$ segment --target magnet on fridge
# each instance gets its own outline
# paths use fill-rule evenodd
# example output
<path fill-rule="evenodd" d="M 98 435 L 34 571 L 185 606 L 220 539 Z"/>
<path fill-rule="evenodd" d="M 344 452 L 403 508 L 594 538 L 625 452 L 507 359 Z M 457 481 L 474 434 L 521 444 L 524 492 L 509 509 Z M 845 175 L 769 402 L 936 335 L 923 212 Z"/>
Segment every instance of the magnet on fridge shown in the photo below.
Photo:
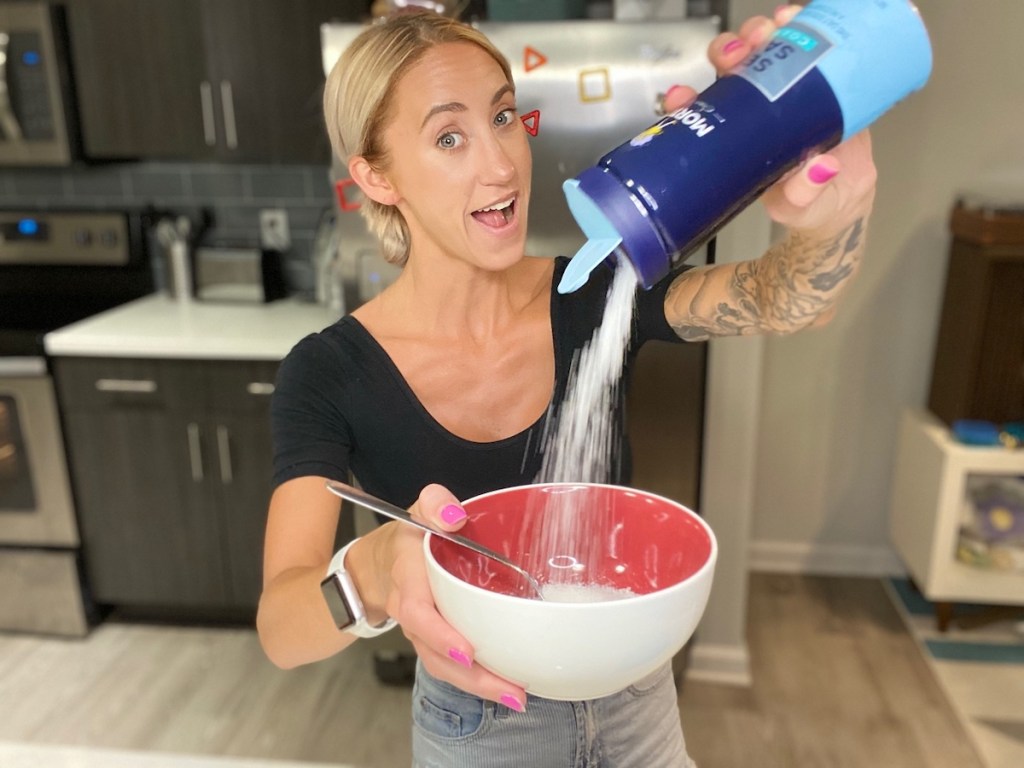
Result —
<path fill-rule="evenodd" d="M 534 110 L 522 116 L 521 119 L 528 133 L 532 136 L 536 137 L 539 131 L 540 117 L 540 110 Z"/>
<path fill-rule="evenodd" d="M 609 70 L 605 67 L 581 70 L 578 79 L 579 96 L 582 102 L 597 102 L 611 100 L 611 86 Z"/>
<path fill-rule="evenodd" d="M 357 185 L 351 177 L 337 181 L 335 184 L 335 191 L 339 209 L 346 212 L 357 211 L 361 208 L 361 203 L 354 201 L 349 201 L 346 196 L 346 188 Z"/>
<path fill-rule="evenodd" d="M 549 59 L 531 46 L 524 46 L 524 71 L 528 73 L 546 64 Z"/>

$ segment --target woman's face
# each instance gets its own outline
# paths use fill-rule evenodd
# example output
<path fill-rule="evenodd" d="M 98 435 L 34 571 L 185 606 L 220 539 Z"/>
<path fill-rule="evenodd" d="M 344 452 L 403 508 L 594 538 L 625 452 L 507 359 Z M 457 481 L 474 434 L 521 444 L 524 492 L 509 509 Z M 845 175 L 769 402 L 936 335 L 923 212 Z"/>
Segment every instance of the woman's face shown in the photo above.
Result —
<path fill-rule="evenodd" d="M 532 161 L 526 131 L 517 114 L 514 93 L 499 65 L 482 49 L 472 43 L 443 43 L 432 48 L 402 76 L 393 95 L 392 118 L 385 131 L 385 144 L 390 160 L 385 174 L 398 197 L 397 204 L 406 219 L 411 235 L 411 255 L 437 251 L 486 269 L 502 269 L 518 261 L 524 253 Z"/>

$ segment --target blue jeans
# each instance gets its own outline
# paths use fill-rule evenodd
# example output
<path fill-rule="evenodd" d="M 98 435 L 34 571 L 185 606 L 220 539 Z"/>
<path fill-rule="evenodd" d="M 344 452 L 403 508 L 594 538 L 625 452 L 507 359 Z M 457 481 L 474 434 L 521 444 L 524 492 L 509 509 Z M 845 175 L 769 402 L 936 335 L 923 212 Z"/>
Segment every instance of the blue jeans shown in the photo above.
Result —
<path fill-rule="evenodd" d="M 669 664 L 619 693 L 591 701 L 565 702 L 529 696 L 525 713 L 518 713 L 502 705 L 483 700 L 435 678 L 419 666 L 413 693 L 413 768 L 697 768 L 686 754 L 677 703 L 677 695 Z"/>

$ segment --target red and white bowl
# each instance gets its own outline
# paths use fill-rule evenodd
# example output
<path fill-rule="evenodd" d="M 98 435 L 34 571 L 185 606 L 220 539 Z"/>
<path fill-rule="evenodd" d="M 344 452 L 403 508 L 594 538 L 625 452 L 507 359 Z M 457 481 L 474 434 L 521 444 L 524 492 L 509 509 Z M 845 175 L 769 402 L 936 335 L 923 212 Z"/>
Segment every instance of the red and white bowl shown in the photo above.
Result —
<path fill-rule="evenodd" d="M 709 526 L 697 514 L 668 498 L 629 488 L 603 484 L 554 483 L 521 486 L 488 493 L 463 502 L 469 518 L 460 533 L 502 554 L 517 564 L 552 562 L 558 570 L 574 565 L 575 576 L 590 585 L 632 593 L 624 598 L 594 602 L 562 602 L 532 599 L 516 572 L 444 539 L 427 534 L 424 543 L 429 581 L 438 610 L 473 646 L 476 661 L 495 673 L 520 684 L 532 695 L 561 700 L 593 699 L 620 691 L 656 670 L 682 648 L 696 628 L 708 600 L 717 554 L 717 542 Z M 540 519 L 526 510 L 549 509 L 564 510 L 567 502 L 580 518 L 574 528 L 588 537 L 588 545 L 571 554 L 555 552 L 540 557 L 521 550 L 538 542 L 532 531 L 523 529 Z M 552 569 L 538 575 L 542 583 L 560 576 Z"/>

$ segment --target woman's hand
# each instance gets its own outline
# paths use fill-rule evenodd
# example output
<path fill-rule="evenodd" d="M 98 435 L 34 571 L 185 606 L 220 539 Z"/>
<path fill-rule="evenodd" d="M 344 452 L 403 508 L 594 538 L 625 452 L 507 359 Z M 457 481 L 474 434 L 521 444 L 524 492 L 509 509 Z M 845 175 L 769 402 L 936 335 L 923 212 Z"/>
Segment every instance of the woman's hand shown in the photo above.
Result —
<path fill-rule="evenodd" d="M 807 232 L 838 233 L 868 214 L 872 207 L 876 178 L 869 134 L 865 130 L 826 153 L 811 157 L 766 191 L 762 199 L 770 218 L 789 229 Z M 725 74 L 738 66 L 756 49 L 763 45 L 779 27 L 788 23 L 802 8 L 797 5 L 784 5 L 777 8 L 772 18 L 759 16 L 746 20 L 737 33 L 725 32 L 716 37 L 709 46 L 708 55 L 718 74 Z M 667 113 L 687 106 L 697 97 L 696 90 L 685 86 L 674 86 L 664 97 L 663 106 Z"/>
<path fill-rule="evenodd" d="M 388 614 L 398 621 L 404 633 L 413 644 L 422 663 L 430 674 L 472 694 L 521 710 L 527 701 L 524 689 L 491 673 L 473 662 L 473 647 L 438 613 L 429 586 L 422 543 L 423 534 L 410 526 L 399 523 L 388 523 L 384 528 L 391 527 L 389 533 L 392 562 L 390 569 L 386 606 Z M 465 522 L 465 512 L 453 494 L 440 485 L 430 485 L 423 489 L 417 501 L 409 510 L 414 517 L 436 529 L 450 531 L 459 529 Z"/>

